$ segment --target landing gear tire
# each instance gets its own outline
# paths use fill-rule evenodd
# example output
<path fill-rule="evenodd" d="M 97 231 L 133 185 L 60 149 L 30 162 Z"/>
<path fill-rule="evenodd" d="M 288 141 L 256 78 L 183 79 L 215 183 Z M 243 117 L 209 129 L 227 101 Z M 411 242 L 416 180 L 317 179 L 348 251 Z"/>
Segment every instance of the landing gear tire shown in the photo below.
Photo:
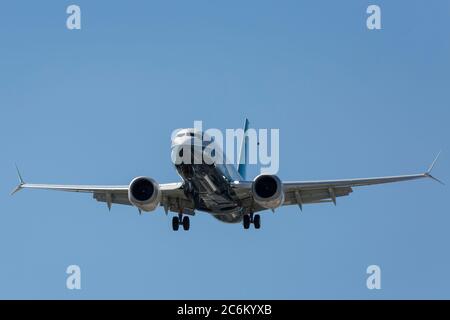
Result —
<path fill-rule="evenodd" d="M 186 231 L 188 231 L 190 227 L 190 220 L 188 216 L 184 216 L 182 220 L 183 228 Z"/>
<path fill-rule="evenodd" d="M 249 229 L 250 223 L 250 216 L 246 214 L 246 215 L 243 216 L 243 225 L 244 229 Z"/>
<path fill-rule="evenodd" d="M 260 229 L 261 225 L 261 222 L 260 215 L 258 214 L 254 216 L 253 222 L 255 229 Z"/>
<path fill-rule="evenodd" d="M 173 231 L 178 231 L 179 227 L 180 221 L 178 217 L 173 217 L 172 221 L 172 225 Z"/>

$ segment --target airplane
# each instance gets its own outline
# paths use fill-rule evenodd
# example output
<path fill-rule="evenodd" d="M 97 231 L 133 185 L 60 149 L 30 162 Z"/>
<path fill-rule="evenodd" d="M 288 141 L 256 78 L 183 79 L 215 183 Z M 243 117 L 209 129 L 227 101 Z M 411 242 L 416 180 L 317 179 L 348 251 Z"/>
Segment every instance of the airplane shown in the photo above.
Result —
<path fill-rule="evenodd" d="M 11 195 L 23 189 L 41 189 L 74 192 L 91 193 L 97 201 L 106 203 L 110 211 L 112 204 L 137 206 L 139 213 L 155 211 L 159 206 L 163 207 L 166 215 L 170 212 L 176 213 L 172 219 L 172 230 L 177 231 L 181 225 L 185 231 L 190 229 L 190 216 L 194 216 L 197 211 L 205 212 L 224 223 L 242 223 L 244 229 L 249 229 L 252 223 L 255 229 L 261 228 L 261 219 L 258 213 L 265 210 L 274 210 L 282 206 L 297 205 L 302 211 L 303 205 L 332 202 L 335 206 L 337 197 L 348 196 L 356 187 L 429 178 L 444 184 L 439 180 L 430 174 L 440 154 L 438 154 L 426 172 L 417 174 L 368 178 L 334 180 L 282 182 L 277 175 L 261 174 L 250 180 L 246 180 L 246 163 L 242 159 L 248 150 L 248 143 L 245 134 L 249 127 L 249 122 L 246 118 L 239 164 L 235 167 L 231 164 L 214 163 L 209 159 L 201 158 L 198 162 L 187 161 L 175 163 L 175 167 L 182 180 L 181 182 L 160 184 L 150 177 L 140 176 L 135 178 L 127 185 L 71 185 L 49 184 L 31 184 L 25 183 L 16 165 L 19 183 Z M 193 128 L 179 130 L 172 140 L 171 151 L 173 156 L 182 156 L 182 152 L 200 141 L 202 150 L 207 147 L 203 132 Z M 214 146 L 215 150 L 223 154 L 219 146 Z M 192 157 L 199 156 L 193 152 Z M 214 140 L 208 146 L 214 145 Z"/>

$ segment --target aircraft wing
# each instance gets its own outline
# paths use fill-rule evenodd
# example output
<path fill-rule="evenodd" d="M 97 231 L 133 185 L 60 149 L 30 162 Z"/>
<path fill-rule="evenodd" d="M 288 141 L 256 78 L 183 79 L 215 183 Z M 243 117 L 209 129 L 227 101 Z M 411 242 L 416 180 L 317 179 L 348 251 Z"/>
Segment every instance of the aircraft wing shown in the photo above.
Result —
<path fill-rule="evenodd" d="M 301 207 L 304 204 L 311 203 L 332 202 L 336 205 L 336 198 L 349 195 L 353 191 L 352 187 L 357 187 L 389 183 L 413 180 L 424 178 L 435 178 L 428 173 L 424 173 L 420 174 L 371 178 L 353 179 L 331 180 L 321 181 L 310 181 L 288 182 L 283 184 L 285 195 L 285 200 L 283 205 L 291 205 L 296 204 Z"/>
<path fill-rule="evenodd" d="M 357 187 L 397 182 L 415 180 L 425 178 L 430 178 L 442 183 L 442 182 L 430 174 L 439 155 L 439 154 L 425 173 L 406 175 L 368 178 L 350 179 L 311 181 L 303 181 L 283 182 L 285 198 L 283 206 L 298 204 L 301 210 L 303 204 L 329 202 L 336 204 L 336 198 L 349 195 L 353 191 L 353 187 Z M 235 182 L 234 187 L 237 194 L 247 206 L 253 206 L 253 212 L 265 210 L 264 208 L 254 204 L 251 193 L 251 181 Z"/>
<path fill-rule="evenodd" d="M 33 184 L 25 183 L 21 176 L 19 171 L 17 169 L 20 183 L 11 194 L 13 194 L 23 189 L 38 189 L 85 193 L 91 193 L 96 200 L 107 203 L 109 210 L 113 204 L 132 205 L 128 198 L 128 185 L 71 185 L 49 184 Z M 186 196 L 182 187 L 182 183 L 168 183 L 159 185 L 162 193 L 161 202 L 161 206 L 167 211 L 179 212 L 180 208 L 183 208 L 188 211 L 192 208 L 193 213 L 194 203 Z"/>

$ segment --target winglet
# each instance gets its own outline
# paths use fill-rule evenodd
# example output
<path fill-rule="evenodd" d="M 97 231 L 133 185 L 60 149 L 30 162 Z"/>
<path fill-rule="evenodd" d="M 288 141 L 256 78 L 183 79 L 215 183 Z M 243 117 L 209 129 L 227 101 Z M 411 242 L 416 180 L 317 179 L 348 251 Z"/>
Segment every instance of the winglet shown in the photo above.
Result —
<path fill-rule="evenodd" d="M 431 173 L 441 153 L 441 150 L 437 155 L 432 163 L 425 174 L 428 177 L 438 182 L 443 185 L 445 185 L 442 181 L 438 179 L 431 175 Z"/>
<path fill-rule="evenodd" d="M 17 173 L 19 180 L 19 184 L 11 193 L 11 195 L 13 195 L 22 189 L 22 187 L 25 183 L 22 177 L 17 165 L 16 166 L 15 164 Z"/>
<path fill-rule="evenodd" d="M 427 173 L 430 174 L 434 167 L 441 153 L 441 151 L 439 151 L 439 152 L 433 161 L 428 170 Z"/>

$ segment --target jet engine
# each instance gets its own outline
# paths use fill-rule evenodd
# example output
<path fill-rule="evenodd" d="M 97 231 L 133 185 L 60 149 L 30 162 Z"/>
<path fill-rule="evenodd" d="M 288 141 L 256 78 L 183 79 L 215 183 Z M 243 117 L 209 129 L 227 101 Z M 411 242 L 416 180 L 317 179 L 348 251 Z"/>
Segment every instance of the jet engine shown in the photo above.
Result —
<path fill-rule="evenodd" d="M 160 202 L 161 198 L 161 191 L 158 183 L 152 179 L 147 177 L 137 177 L 132 180 L 129 186 L 128 191 L 128 198 L 131 203 L 138 208 L 143 211 L 149 212 L 155 210 L 158 206 Z"/>
<path fill-rule="evenodd" d="M 281 181 L 277 176 L 273 175 L 261 174 L 254 179 L 252 186 L 252 191 L 255 202 L 259 205 L 267 209 L 274 209 L 279 207 L 283 204 L 284 200 L 284 196 L 283 185 Z"/>

